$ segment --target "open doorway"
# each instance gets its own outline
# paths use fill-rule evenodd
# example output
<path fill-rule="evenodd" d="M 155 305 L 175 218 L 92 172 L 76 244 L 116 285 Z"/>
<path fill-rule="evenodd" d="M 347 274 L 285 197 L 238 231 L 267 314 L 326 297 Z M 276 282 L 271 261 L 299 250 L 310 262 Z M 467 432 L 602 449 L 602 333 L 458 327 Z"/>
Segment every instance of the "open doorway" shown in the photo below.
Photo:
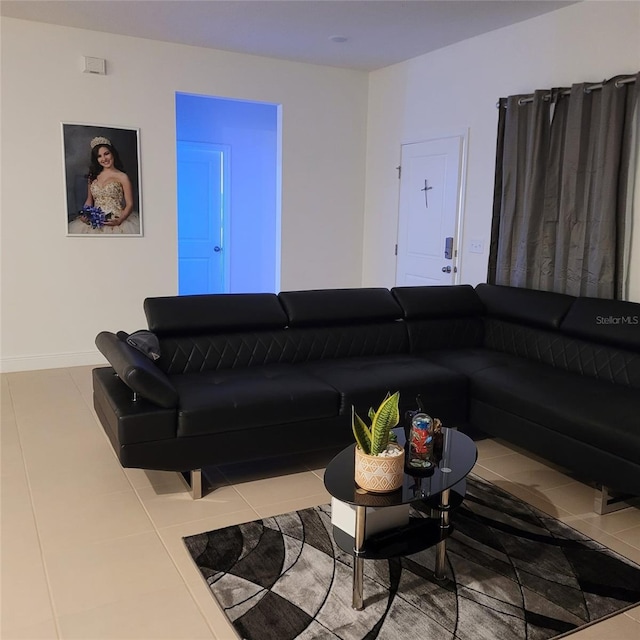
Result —
<path fill-rule="evenodd" d="M 278 292 L 280 283 L 280 148 L 280 105 L 176 93 L 176 128 L 178 215 L 178 278 L 180 295 L 207 293 Z"/>

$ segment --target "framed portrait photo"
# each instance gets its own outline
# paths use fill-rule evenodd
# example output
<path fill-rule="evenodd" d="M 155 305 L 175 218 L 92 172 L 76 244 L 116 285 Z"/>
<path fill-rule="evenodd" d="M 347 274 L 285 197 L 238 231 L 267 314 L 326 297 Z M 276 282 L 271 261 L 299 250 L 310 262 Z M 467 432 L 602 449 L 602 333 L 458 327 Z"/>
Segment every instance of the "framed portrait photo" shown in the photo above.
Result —
<path fill-rule="evenodd" d="M 80 237 L 139 237 L 143 235 L 140 175 L 139 129 L 72 123 L 62 123 L 62 135 L 66 204 L 65 219 L 67 236 Z"/>

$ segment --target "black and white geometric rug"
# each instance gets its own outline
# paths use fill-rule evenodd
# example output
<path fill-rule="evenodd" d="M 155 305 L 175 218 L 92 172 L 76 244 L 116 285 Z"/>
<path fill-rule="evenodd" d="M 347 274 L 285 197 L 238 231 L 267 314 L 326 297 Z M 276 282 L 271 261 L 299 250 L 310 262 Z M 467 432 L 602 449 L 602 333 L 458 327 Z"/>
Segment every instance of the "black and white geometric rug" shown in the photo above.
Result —
<path fill-rule="evenodd" d="M 339 549 L 333 541 L 329 504 L 184 538 L 185 543 L 212 592 L 241 637 L 247 640 L 402 640 L 407 639 L 470 640 L 547 640 L 567 633 L 640 603 L 640 567 L 578 532 L 481 479 L 469 475 L 465 503 L 453 514 L 454 532 L 447 542 L 447 580 L 439 583 L 433 579 L 434 548 L 410 556 L 382 561 L 365 560 L 364 611 L 351 609 L 352 557 Z"/>

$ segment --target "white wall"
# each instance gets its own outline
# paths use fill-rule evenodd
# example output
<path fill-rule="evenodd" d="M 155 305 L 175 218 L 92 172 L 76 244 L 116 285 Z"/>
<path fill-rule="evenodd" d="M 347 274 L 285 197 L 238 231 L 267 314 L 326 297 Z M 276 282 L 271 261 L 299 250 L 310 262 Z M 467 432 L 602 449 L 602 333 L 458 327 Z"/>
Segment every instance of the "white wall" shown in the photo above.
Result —
<path fill-rule="evenodd" d="M 146 326 L 142 305 L 144 297 L 177 294 L 175 118 L 175 91 L 282 104 L 282 242 L 281 289 L 286 290 L 361 285 L 366 121 L 368 77 L 365 73 L 223 52 L 3 18 L 1 22 L 2 156 L 2 316 L 1 366 L 4 371 L 87 364 L 104 361 L 94 348 L 94 338 L 100 330 L 134 330 Z M 142 196 L 144 219 L 144 238 L 66 238 L 61 121 L 140 128 Z M 81 73 L 83 55 L 106 58 L 108 75 L 97 76 Z"/>
<path fill-rule="evenodd" d="M 640 68 L 640 2 L 592 2 L 588 1 L 492 32 L 370 74 L 363 278 L 364 286 L 393 286 L 395 281 L 394 245 L 397 237 L 397 215 L 399 184 L 395 167 L 399 164 L 401 144 L 425 139 L 438 134 L 468 129 L 469 133 L 461 282 L 475 284 L 486 281 L 486 274 L 491 221 L 494 178 L 497 117 L 496 103 L 499 97 L 585 81 L 597 81 L 623 73 L 636 73 Z M 636 198 L 636 222 L 634 231 L 630 299 L 640 302 L 640 198 Z M 485 253 L 480 255 L 467 252 L 471 238 L 485 239 Z"/>

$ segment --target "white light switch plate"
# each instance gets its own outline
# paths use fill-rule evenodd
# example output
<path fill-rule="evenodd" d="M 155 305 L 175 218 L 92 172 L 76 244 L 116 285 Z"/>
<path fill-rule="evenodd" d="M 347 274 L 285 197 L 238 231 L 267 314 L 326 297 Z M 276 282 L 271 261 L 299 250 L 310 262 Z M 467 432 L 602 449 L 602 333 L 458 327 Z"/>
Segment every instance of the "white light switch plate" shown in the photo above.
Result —
<path fill-rule="evenodd" d="M 469 244 L 469 252 L 481 254 L 484 253 L 484 241 L 481 239 L 472 239 Z"/>

